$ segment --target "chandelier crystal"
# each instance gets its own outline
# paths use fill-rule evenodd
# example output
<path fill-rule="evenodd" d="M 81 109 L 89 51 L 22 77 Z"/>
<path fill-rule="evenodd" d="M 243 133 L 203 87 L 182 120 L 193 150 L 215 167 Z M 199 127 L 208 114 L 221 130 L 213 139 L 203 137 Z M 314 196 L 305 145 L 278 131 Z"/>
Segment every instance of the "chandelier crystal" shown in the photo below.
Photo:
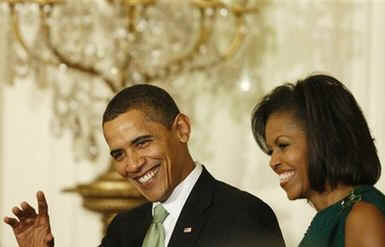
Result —
<path fill-rule="evenodd" d="M 249 16 L 257 16 L 261 9 L 265 5 L 265 1 L 229 0 L 225 1 L 213 0 L 1 0 L 0 14 L 8 17 L 8 39 L 9 48 L 6 56 L 8 68 L 7 82 L 11 84 L 30 77 L 39 88 L 51 88 L 53 93 L 53 110 L 52 131 L 59 137 L 65 129 L 70 129 L 73 137 L 75 158 L 93 161 L 99 157 L 99 145 L 101 114 L 107 101 L 122 88 L 135 83 L 155 83 L 171 87 L 171 82 L 182 75 L 211 71 L 232 59 L 240 49 L 251 28 L 257 29 L 255 20 L 250 22 Z M 241 91 L 250 90 L 247 78 L 240 85 Z M 219 88 L 226 84 L 218 84 L 211 87 Z"/>

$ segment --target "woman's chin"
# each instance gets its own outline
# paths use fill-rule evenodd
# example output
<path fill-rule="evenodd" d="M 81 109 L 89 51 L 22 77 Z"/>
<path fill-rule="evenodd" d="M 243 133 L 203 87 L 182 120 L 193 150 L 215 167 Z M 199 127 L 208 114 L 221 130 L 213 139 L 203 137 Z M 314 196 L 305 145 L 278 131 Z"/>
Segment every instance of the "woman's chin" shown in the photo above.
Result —
<path fill-rule="evenodd" d="M 296 194 L 290 191 L 286 191 L 287 197 L 290 201 L 296 200 L 299 199 L 299 196 Z"/>

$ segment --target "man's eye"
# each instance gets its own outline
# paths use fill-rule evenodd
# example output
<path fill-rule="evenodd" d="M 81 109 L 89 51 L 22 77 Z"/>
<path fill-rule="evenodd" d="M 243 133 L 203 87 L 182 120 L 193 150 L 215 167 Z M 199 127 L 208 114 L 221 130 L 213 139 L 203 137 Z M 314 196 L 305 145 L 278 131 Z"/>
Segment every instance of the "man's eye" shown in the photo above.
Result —
<path fill-rule="evenodd" d="M 144 148 L 148 146 L 150 144 L 151 140 L 144 140 L 138 143 L 137 144 L 138 147 L 140 148 Z"/>
<path fill-rule="evenodd" d="M 121 152 L 117 152 L 119 153 L 115 153 L 111 156 L 117 161 L 121 161 L 123 158 L 123 153 Z"/>

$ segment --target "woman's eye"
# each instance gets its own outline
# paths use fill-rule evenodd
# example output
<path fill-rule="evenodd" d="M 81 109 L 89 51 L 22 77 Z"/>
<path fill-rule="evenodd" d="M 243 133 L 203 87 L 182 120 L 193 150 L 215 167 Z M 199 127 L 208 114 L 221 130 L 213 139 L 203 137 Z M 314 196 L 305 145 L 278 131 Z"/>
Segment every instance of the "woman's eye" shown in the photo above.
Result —
<path fill-rule="evenodd" d="M 279 144 L 278 146 L 281 150 L 286 148 L 289 144 L 283 143 Z"/>

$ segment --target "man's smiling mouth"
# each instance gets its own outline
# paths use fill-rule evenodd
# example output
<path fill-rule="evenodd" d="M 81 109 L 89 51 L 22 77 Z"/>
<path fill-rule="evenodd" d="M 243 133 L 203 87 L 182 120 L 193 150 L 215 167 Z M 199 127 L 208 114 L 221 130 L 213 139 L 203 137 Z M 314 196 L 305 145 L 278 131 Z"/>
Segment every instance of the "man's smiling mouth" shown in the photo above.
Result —
<path fill-rule="evenodd" d="M 151 169 L 142 176 L 137 179 L 138 182 L 139 180 L 139 183 L 144 184 L 148 183 L 155 175 L 159 172 L 160 166 L 156 166 L 155 168 Z"/>

